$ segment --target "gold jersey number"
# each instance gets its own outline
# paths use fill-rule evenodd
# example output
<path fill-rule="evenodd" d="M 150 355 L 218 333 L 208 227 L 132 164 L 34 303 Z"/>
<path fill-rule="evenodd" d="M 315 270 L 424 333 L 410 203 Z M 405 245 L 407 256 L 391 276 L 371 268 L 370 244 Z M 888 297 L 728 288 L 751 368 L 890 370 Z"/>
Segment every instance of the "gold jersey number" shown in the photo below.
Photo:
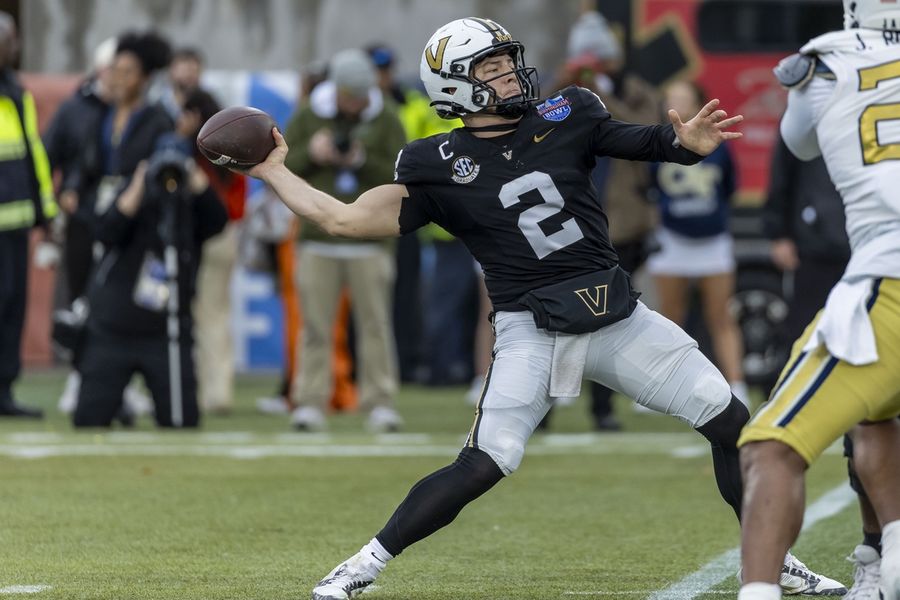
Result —
<path fill-rule="evenodd" d="M 900 120 L 900 103 L 889 103 L 887 104 L 874 104 L 867 106 L 860 117 L 859 126 L 860 140 L 863 152 L 864 165 L 870 165 L 886 160 L 900 160 L 900 143 L 879 144 L 877 128 L 879 121 L 894 120 Z M 874 90 L 883 81 L 900 78 L 900 60 L 859 70 L 859 91 Z"/>

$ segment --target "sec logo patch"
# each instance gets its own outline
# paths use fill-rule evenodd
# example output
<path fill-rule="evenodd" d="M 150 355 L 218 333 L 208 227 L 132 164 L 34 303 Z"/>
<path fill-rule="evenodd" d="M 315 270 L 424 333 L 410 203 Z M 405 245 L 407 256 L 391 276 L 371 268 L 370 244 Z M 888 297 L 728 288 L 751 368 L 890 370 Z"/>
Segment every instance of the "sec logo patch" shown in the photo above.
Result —
<path fill-rule="evenodd" d="M 451 164 L 452 172 L 451 179 L 457 183 L 464 184 L 473 181 L 479 173 L 480 169 L 480 165 L 476 164 L 469 156 L 460 156 Z"/>

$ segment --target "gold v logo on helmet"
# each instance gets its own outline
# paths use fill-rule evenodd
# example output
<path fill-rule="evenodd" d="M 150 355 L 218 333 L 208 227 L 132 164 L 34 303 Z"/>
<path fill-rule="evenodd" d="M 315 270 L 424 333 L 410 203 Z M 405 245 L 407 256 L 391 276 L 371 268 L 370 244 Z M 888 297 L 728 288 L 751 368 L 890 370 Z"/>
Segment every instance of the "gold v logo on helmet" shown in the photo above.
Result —
<path fill-rule="evenodd" d="M 443 62 L 443 58 L 447 44 L 450 40 L 450 36 L 442 37 L 438 42 L 437 47 L 433 54 L 431 51 L 431 47 L 426 48 L 425 53 L 425 57 L 430 68 L 436 72 L 440 71 Z"/>

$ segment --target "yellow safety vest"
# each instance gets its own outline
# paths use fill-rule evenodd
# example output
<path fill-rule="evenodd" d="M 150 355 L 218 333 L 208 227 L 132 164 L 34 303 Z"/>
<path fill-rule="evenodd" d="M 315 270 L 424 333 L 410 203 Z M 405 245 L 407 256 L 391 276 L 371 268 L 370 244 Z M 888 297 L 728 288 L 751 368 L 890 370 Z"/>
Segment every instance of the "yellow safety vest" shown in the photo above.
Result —
<path fill-rule="evenodd" d="M 51 171 L 47 155 L 39 135 L 34 101 L 30 93 L 24 91 L 22 101 L 23 114 L 21 118 L 13 99 L 7 96 L 0 96 L 0 176 L 6 180 L 6 185 L 0 194 L 0 232 L 32 227 L 38 219 L 36 208 L 40 207 L 43 219 L 50 219 L 57 215 L 58 209 L 54 196 Z M 40 196 L 38 204 L 33 197 L 33 179 L 30 171 L 31 167 L 37 180 Z M 28 145 L 30 145 L 33 165 L 27 165 Z M 22 124 L 24 118 L 24 132 Z"/>

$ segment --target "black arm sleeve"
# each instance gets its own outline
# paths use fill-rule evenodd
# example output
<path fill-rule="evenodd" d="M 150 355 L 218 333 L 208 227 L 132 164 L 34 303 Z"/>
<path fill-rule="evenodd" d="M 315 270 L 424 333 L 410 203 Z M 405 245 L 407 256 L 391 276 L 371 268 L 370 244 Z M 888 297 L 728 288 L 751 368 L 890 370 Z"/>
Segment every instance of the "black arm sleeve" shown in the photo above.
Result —
<path fill-rule="evenodd" d="M 601 122 L 593 129 L 591 140 L 591 150 L 596 155 L 638 161 L 671 162 L 688 165 L 694 164 L 702 160 L 702 156 L 675 144 L 676 137 L 671 125 L 653 125 L 647 126 L 621 122 L 614 119 L 610 119 Z"/>

